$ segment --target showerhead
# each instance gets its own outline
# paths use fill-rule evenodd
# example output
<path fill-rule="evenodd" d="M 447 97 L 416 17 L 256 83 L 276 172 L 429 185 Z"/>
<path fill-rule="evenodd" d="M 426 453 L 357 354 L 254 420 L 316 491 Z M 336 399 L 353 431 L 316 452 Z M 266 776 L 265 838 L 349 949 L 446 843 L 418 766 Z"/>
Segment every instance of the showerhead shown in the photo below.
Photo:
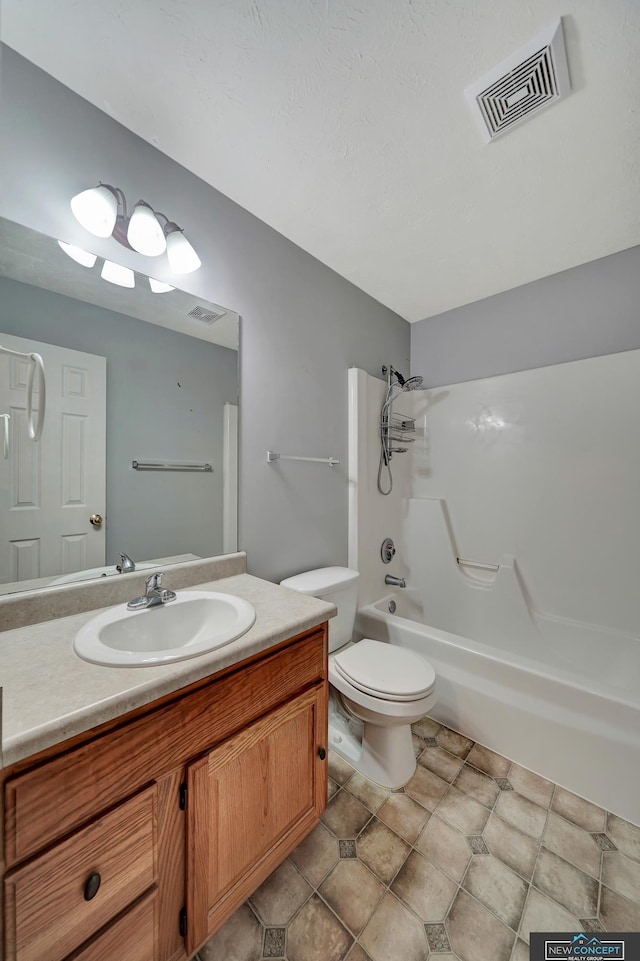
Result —
<path fill-rule="evenodd" d="M 415 390 L 421 388 L 423 380 L 422 376 L 415 376 L 405 379 L 396 369 L 389 365 L 388 368 L 386 365 L 382 367 L 382 372 L 388 375 L 388 388 L 390 391 L 393 386 L 391 378 L 395 378 L 395 385 L 400 387 L 401 391 L 406 391 Z"/>

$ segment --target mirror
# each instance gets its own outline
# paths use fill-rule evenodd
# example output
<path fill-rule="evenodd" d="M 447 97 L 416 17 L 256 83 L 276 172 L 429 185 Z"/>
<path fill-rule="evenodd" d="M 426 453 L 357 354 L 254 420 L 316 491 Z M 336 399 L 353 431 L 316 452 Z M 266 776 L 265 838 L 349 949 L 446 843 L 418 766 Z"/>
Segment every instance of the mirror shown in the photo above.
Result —
<path fill-rule="evenodd" d="M 89 269 L 72 260 L 53 238 L 0 218 L 0 346 L 20 353 L 41 353 L 47 378 L 43 435 L 37 443 L 29 439 L 26 413 L 30 360 L 0 353 L 0 415 L 8 413 L 7 458 L 0 443 L 0 594 L 114 574 L 122 552 L 129 556 L 139 569 L 237 550 L 237 459 L 239 315 L 179 289 L 154 294 L 147 277 L 136 272 L 132 290 L 101 279 L 102 257 Z M 41 393 L 36 373 L 33 396 L 34 411 L 39 411 Z"/>

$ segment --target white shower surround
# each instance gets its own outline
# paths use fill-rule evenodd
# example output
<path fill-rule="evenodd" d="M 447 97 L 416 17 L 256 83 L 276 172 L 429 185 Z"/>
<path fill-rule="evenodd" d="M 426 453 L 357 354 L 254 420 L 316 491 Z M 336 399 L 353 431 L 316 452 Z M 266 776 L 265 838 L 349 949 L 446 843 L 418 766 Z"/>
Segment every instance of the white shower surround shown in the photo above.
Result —
<path fill-rule="evenodd" d="M 350 565 L 361 570 L 359 630 L 365 634 L 423 652 L 437 670 L 439 701 L 433 714 L 476 740 L 630 820 L 640 824 L 639 774 L 640 766 L 640 592 L 631 588 L 636 547 L 640 538 L 640 491 L 634 413 L 640 402 L 640 350 L 401 396 L 397 408 L 416 415 L 421 429 L 411 454 L 393 457 L 394 494 L 379 496 L 375 484 L 378 457 L 377 420 L 385 384 L 361 371 L 350 371 Z M 384 573 L 405 575 L 409 590 L 400 593 L 398 614 L 390 616 L 385 606 Z M 379 548 L 384 535 L 393 537 L 399 552 L 389 568 L 382 564 Z M 456 556 L 500 567 L 498 572 L 458 566 Z"/>

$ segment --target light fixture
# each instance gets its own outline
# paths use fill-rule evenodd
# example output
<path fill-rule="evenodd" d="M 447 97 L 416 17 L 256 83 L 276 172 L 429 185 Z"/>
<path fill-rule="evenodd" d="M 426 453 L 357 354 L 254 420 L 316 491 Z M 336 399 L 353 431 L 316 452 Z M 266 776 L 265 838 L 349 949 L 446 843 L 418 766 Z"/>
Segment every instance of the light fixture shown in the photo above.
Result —
<path fill-rule="evenodd" d="M 128 216 L 125 196 L 121 189 L 108 184 L 99 183 L 96 187 L 83 191 L 72 198 L 71 209 L 79 223 L 95 236 L 104 237 L 111 236 L 124 246 L 146 256 L 154 257 L 166 252 L 170 267 L 176 273 L 187 273 L 197 270 L 202 264 L 194 248 L 184 235 L 183 229 L 165 215 L 155 210 L 144 200 L 140 200 L 135 204 L 132 214 Z"/>
<path fill-rule="evenodd" d="M 58 240 L 58 243 L 61 249 L 72 259 L 79 264 L 90 269 L 94 266 L 97 259 L 97 256 L 79 247 Z"/>
<path fill-rule="evenodd" d="M 93 235 L 105 238 L 111 235 L 116 225 L 118 213 L 119 199 L 115 189 L 107 185 L 100 184 L 96 187 L 85 190 L 71 198 L 71 209 L 78 222 Z"/>
<path fill-rule="evenodd" d="M 105 260 L 101 273 L 101 277 L 105 280 L 113 284 L 124 287 L 131 288 L 135 287 L 135 276 L 133 270 L 108 260 Z"/>
<path fill-rule="evenodd" d="M 193 272 L 201 266 L 201 262 L 194 248 L 184 235 L 182 229 L 172 222 L 167 222 L 164 227 L 166 238 L 167 257 L 171 268 L 175 273 L 181 274 Z"/>
<path fill-rule="evenodd" d="M 127 241 L 133 249 L 147 256 L 158 256 L 164 252 L 167 246 L 164 232 L 152 208 L 145 201 L 139 201 L 135 207 L 128 224 L 127 235 Z"/>
<path fill-rule="evenodd" d="M 170 284 L 159 281 L 153 278 L 149 277 L 149 284 L 152 292 L 157 293 L 162 293 L 169 292 L 175 290 L 175 287 L 171 286 Z"/>

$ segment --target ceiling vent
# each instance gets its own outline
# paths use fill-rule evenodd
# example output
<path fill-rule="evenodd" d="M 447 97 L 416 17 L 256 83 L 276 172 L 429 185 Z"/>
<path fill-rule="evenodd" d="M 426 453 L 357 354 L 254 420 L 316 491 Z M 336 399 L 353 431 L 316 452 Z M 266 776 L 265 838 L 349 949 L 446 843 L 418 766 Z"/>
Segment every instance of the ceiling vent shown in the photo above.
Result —
<path fill-rule="evenodd" d="M 225 315 L 226 311 L 222 310 L 217 312 L 209 307 L 205 308 L 196 305 L 191 311 L 189 311 L 187 316 L 204 325 L 210 326 L 216 321 Z"/>
<path fill-rule="evenodd" d="M 561 19 L 542 32 L 478 81 L 467 88 L 465 94 L 482 132 L 483 139 L 488 143 L 510 130 L 518 124 L 570 92 L 570 85 Z"/>

